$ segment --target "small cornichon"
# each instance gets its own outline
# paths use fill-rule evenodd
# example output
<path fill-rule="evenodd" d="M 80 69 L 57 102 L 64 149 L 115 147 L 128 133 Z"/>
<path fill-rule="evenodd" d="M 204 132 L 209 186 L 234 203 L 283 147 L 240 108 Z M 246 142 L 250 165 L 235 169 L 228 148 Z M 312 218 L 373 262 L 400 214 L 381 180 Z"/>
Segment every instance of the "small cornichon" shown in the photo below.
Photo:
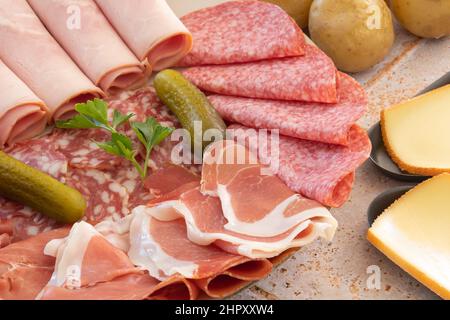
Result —
<path fill-rule="evenodd" d="M 195 123 L 200 121 L 202 129 L 201 136 L 203 138 L 206 131 L 212 129 L 216 130 L 223 138 L 225 135 L 226 125 L 221 117 L 211 104 L 205 95 L 194 85 L 190 82 L 180 73 L 173 70 L 168 69 L 158 73 L 155 77 L 154 84 L 159 99 L 176 115 L 183 127 L 190 133 L 192 144 L 194 144 L 197 136 L 195 133 Z M 206 141 L 206 139 L 202 139 L 202 146 L 204 148 L 213 141 Z"/>

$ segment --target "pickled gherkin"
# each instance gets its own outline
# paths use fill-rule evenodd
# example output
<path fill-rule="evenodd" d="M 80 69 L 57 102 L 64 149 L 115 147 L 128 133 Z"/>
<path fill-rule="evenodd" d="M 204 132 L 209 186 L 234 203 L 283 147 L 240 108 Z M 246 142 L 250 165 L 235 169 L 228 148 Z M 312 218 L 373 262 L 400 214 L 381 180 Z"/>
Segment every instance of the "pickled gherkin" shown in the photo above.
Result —
<path fill-rule="evenodd" d="M 180 73 L 174 70 L 167 69 L 158 73 L 155 77 L 154 81 L 154 85 L 157 94 L 161 101 L 176 115 L 184 129 L 189 132 L 193 147 L 201 135 L 202 147 L 204 148 L 213 141 L 205 141 L 208 139 L 203 139 L 205 132 L 214 128 L 215 132 L 223 139 L 225 135 L 226 125 L 221 117 L 211 104 L 205 95 L 194 85 L 190 82 Z M 202 132 L 195 132 L 196 122 L 201 124 Z"/>
<path fill-rule="evenodd" d="M 82 195 L 76 190 L 60 182 L 46 174 L 15 159 L 0 151 L 0 195 L 6 198 L 27 206 L 57 221 L 65 223 L 74 223 L 82 218 L 86 209 L 86 202 Z"/>

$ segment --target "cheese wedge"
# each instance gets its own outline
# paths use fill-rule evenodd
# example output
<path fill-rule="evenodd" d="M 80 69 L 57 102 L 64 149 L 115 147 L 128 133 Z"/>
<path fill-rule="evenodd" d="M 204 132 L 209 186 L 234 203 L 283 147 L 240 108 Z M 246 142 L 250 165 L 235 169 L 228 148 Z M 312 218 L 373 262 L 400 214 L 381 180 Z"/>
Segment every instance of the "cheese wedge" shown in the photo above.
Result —
<path fill-rule="evenodd" d="M 450 174 L 444 173 L 422 183 L 404 195 L 381 214 L 368 231 L 368 240 L 388 257 L 407 272 L 443 298 L 450 299 Z"/>
<path fill-rule="evenodd" d="M 383 138 L 384 142 L 389 154 L 395 163 L 402 169 L 411 173 L 425 175 L 436 175 L 445 172 L 450 172 L 450 85 L 448 85 L 382 111 L 381 116 L 381 122 Z"/>

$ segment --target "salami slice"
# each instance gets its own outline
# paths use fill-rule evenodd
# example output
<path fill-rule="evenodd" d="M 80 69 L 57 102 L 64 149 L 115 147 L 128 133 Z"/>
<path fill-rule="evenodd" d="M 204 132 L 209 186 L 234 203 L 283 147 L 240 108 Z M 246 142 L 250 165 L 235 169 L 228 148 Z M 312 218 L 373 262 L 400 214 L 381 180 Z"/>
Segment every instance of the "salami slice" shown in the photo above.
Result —
<path fill-rule="evenodd" d="M 129 213 L 128 206 L 128 193 L 126 188 L 119 183 L 108 173 L 93 169 L 87 170 L 75 169 L 70 172 L 68 179 L 68 185 L 80 191 L 87 201 L 87 208 L 84 219 L 90 223 L 95 224 L 107 218 L 117 220 Z"/>
<path fill-rule="evenodd" d="M 349 145 L 349 132 L 354 123 L 365 113 L 367 105 L 367 97 L 362 87 L 348 75 L 339 72 L 338 90 L 339 102 L 333 105 L 323 104 L 250 99 L 227 96 L 210 96 L 209 99 L 218 112 L 228 121 L 238 123 L 250 127 L 268 129 L 279 129 L 281 134 L 302 139 L 342 145 Z"/>
<path fill-rule="evenodd" d="M 256 130 L 232 124 L 229 129 L 234 129 L 234 135 L 240 139 L 247 137 L 247 141 L 258 141 L 257 144 L 252 143 L 249 146 L 259 157 L 262 162 L 270 165 L 277 174 L 291 189 L 307 197 L 318 201 L 325 205 L 333 207 L 341 207 L 347 200 L 351 192 L 356 169 L 369 158 L 371 148 L 371 144 L 366 132 L 362 129 L 355 125 L 349 131 L 348 146 L 343 146 L 314 142 L 281 136 L 279 142 L 279 152 L 272 152 L 270 136 L 267 141 L 259 141 L 257 134 Z M 257 148 L 268 151 L 258 152 Z"/>
<path fill-rule="evenodd" d="M 64 181 L 68 171 L 68 161 L 64 154 L 58 151 L 56 148 L 47 137 L 42 137 L 42 138 L 31 140 L 25 143 L 18 144 L 8 151 L 8 154 L 18 160 L 26 164 L 50 175 L 62 182 Z"/>
<path fill-rule="evenodd" d="M 178 65 L 183 66 L 192 66 L 212 64 L 224 64 L 245 62 L 276 58 L 303 55 L 305 40 L 302 31 L 296 24 L 282 9 L 277 6 L 259 1 L 231 1 L 220 5 L 196 11 L 185 16 L 181 20 L 192 33 L 194 41 L 194 49 Z"/>
<path fill-rule="evenodd" d="M 69 163 L 71 167 L 85 169 L 100 169 L 104 170 L 113 169 L 122 164 L 124 160 L 114 155 L 109 154 L 98 147 L 94 141 L 106 141 L 110 139 L 110 135 L 106 132 L 98 129 L 78 130 L 65 130 L 57 129 L 52 134 L 49 139 L 56 148 L 69 159 Z"/>
<path fill-rule="evenodd" d="M 183 72 L 186 77 L 202 90 L 219 94 L 255 98 L 282 100 L 291 100 L 311 102 L 337 103 L 336 76 L 336 71 L 333 61 L 319 49 L 311 45 L 305 45 L 305 56 L 260 61 L 241 64 L 191 67 Z"/>

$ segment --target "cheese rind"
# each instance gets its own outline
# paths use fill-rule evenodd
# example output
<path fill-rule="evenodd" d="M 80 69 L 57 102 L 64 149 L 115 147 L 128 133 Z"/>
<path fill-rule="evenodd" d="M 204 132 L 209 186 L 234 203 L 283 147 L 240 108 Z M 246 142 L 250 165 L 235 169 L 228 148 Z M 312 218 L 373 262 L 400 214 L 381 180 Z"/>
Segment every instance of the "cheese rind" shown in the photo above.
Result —
<path fill-rule="evenodd" d="M 438 89 L 387 109 L 383 110 L 381 114 L 381 123 L 383 139 L 387 150 L 394 162 L 402 169 L 411 173 L 425 175 L 436 175 L 445 172 L 450 172 L 450 84 Z"/>
<path fill-rule="evenodd" d="M 428 180 L 419 185 L 400 198 L 380 215 L 369 230 L 368 235 L 368 240 L 383 253 L 403 269 L 443 298 L 450 299 L 450 174 L 444 173 Z"/>

